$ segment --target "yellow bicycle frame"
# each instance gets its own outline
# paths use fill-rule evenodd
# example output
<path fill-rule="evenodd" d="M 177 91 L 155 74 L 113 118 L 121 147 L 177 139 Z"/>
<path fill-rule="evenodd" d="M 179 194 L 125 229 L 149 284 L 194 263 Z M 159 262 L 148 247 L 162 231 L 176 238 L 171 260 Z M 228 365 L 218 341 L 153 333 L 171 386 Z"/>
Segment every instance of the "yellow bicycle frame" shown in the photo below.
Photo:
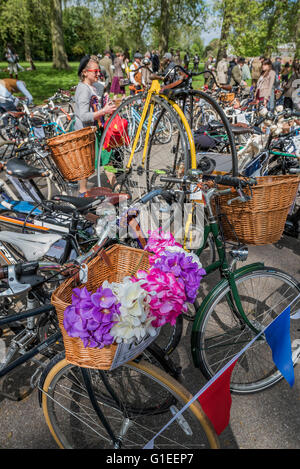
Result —
<path fill-rule="evenodd" d="M 196 153 L 194 141 L 191 129 L 185 116 L 181 108 L 174 102 L 169 99 L 164 95 L 159 93 L 161 88 L 158 80 L 153 80 L 150 89 L 148 90 L 146 99 L 141 118 L 133 144 L 130 156 L 127 165 L 128 170 L 131 166 L 134 154 L 140 135 L 143 126 L 146 118 L 149 107 L 150 106 L 145 143 L 143 151 L 142 162 L 143 167 L 145 162 L 146 157 L 150 133 L 152 121 L 154 107 L 154 103 L 151 103 L 152 96 L 153 94 L 158 95 L 167 101 L 168 104 L 174 109 L 175 113 L 179 115 L 181 121 L 185 129 L 188 138 L 191 158 L 191 169 L 196 169 Z"/>

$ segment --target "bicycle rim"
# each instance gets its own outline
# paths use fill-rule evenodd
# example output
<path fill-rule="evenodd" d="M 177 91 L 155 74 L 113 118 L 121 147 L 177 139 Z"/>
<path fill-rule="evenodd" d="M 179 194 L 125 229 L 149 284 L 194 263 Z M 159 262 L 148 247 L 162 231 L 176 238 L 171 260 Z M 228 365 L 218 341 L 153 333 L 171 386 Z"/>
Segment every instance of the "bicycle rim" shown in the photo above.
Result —
<path fill-rule="evenodd" d="M 242 319 L 233 312 L 228 294 L 230 290 L 227 285 L 215 296 L 211 300 L 203 312 L 199 328 L 195 325 L 193 335 L 196 347 L 197 360 L 201 370 L 207 378 L 211 378 L 221 369 L 243 348 L 257 335 Z M 266 268 L 262 270 L 249 272 L 236 279 L 236 283 L 244 311 L 248 319 L 256 330 L 260 331 L 274 320 L 300 293 L 299 284 L 289 275 L 276 269 L 270 268 Z M 263 334 L 239 359 L 234 368 L 231 379 L 231 391 L 238 393 L 252 393 L 266 389 L 279 381 L 283 377 L 274 364 L 272 357 L 272 352 Z M 300 319 L 291 319 L 291 339 L 294 365 L 298 357 L 300 330 Z M 300 305 L 299 298 L 291 307 L 291 317 Z"/>
<path fill-rule="evenodd" d="M 154 176 L 162 174 L 174 174 L 173 164 L 176 157 L 179 165 L 183 165 L 180 174 L 177 167 L 177 175 L 182 176 L 189 165 L 189 149 L 185 132 L 180 120 L 168 103 L 158 96 L 153 96 L 138 139 L 137 134 L 145 102 L 146 94 L 127 98 L 114 113 L 102 134 L 99 146 L 99 155 L 103 154 L 103 150 L 109 151 L 109 166 L 113 166 L 113 171 L 115 175 L 115 190 L 128 188 L 133 200 L 137 200 L 149 191 Z M 129 138 L 122 142 L 111 136 L 108 142 L 110 124 L 117 116 L 125 120 L 119 125 L 124 125 L 124 132 Z M 98 162 L 98 184 L 101 184 L 100 174 L 108 167 L 100 167 L 100 156 Z M 149 115 L 151 105 L 153 109 L 153 116 Z M 149 131 L 148 138 L 148 146 L 146 143 L 147 131 Z M 176 154 L 172 153 L 177 144 Z M 178 145 L 178 135 L 180 136 Z"/>
<path fill-rule="evenodd" d="M 122 449 L 143 448 L 172 417 L 191 397 L 187 391 L 176 381 L 160 370 L 147 362 L 142 361 L 138 363 L 131 362 L 113 371 L 105 372 L 105 380 L 99 378 L 102 373 L 98 370 L 89 370 L 90 375 L 99 407 L 105 415 L 115 435 L 122 438 Z M 46 421 L 55 440 L 61 448 L 112 448 L 112 444 L 101 423 L 97 418 L 93 410 L 82 381 L 80 369 L 70 364 L 65 360 L 60 360 L 50 371 L 43 385 L 42 404 Z M 183 415 L 182 420 L 176 419 L 155 441 L 155 447 L 162 448 L 218 448 L 218 440 L 208 420 L 202 411 L 198 403 L 194 403 Z M 120 401 L 118 405 L 108 394 L 110 385 Z"/>
<path fill-rule="evenodd" d="M 215 171 L 223 173 L 230 173 L 234 176 L 238 176 L 238 164 L 236 148 L 233 134 L 228 119 L 219 104 L 209 95 L 199 90 L 190 90 L 186 104 L 186 114 L 191 128 L 194 135 L 200 129 L 210 124 L 215 126 L 219 125 L 221 128 L 215 127 L 217 131 L 207 131 L 208 135 L 215 141 L 215 146 L 207 148 L 196 143 L 197 163 L 205 156 L 214 160 L 216 164 Z"/>

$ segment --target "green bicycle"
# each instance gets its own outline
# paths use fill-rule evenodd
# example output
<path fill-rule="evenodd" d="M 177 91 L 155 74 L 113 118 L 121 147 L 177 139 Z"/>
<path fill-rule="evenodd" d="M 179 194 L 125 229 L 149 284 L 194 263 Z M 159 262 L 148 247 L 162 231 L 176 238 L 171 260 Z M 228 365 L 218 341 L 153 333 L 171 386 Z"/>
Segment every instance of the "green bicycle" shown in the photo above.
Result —
<path fill-rule="evenodd" d="M 221 279 L 203 300 L 195 302 L 196 314 L 185 318 L 193 321 L 191 340 L 191 348 L 194 365 L 199 368 L 207 379 L 212 377 L 266 326 L 270 323 L 291 303 L 291 317 L 300 307 L 300 284 L 289 274 L 273 267 L 267 267 L 261 262 L 253 263 L 236 269 L 236 262 L 247 260 L 248 250 L 246 246 L 239 245 L 229 251 L 233 262 L 229 262 L 217 217 L 212 206 L 212 201 L 216 196 L 230 193 L 233 187 L 239 191 L 239 201 L 247 201 L 246 196 L 243 190 L 246 185 L 251 184 L 251 180 L 246 181 L 235 177 L 218 175 L 207 177 L 215 183 L 231 187 L 221 191 L 207 182 L 197 183 L 202 190 L 207 212 L 207 216 L 201 246 L 194 251 L 200 258 L 207 245 L 213 242 L 215 246 L 217 259 L 212 261 L 209 265 L 204 265 L 207 275 L 216 271 L 220 271 Z M 263 334 L 239 359 L 233 371 L 231 381 L 231 391 L 238 393 L 252 393 L 266 389 L 282 379 L 282 375 L 274 365 L 270 349 Z M 189 171 L 189 176 L 180 179 L 176 178 L 161 177 L 162 182 L 167 182 L 181 184 L 183 192 L 189 194 L 189 186 L 199 180 L 199 171 Z M 291 324 L 291 339 L 293 351 L 293 363 L 295 364 L 300 354 L 299 340 L 300 334 L 300 319 L 292 319 Z M 182 333 L 182 319 L 174 328 L 165 352 L 172 353 L 180 341 Z M 167 192 L 162 189 L 162 195 Z"/>

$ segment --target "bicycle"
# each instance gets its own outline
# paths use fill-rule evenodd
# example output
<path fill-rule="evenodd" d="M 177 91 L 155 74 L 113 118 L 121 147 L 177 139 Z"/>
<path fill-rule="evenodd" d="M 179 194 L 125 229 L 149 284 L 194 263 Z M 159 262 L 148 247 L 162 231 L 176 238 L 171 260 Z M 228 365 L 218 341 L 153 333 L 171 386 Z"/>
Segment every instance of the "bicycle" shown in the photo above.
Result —
<path fill-rule="evenodd" d="M 103 167 L 116 173 L 116 180 L 115 189 L 122 191 L 126 190 L 133 195 L 133 199 L 138 199 L 153 188 L 155 178 L 160 174 L 175 175 L 184 175 L 189 168 L 196 168 L 198 159 L 201 159 L 201 152 L 197 156 L 193 139 L 194 105 L 196 101 L 203 100 L 215 109 L 223 125 L 227 140 L 227 146 L 230 150 L 230 154 L 225 155 L 214 153 L 216 160 L 222 160 L 219 171 L 232 171 L 237 175 L 237 162 L 234 141 L 229 124 L 222 110 L 211 97 L 200 91 L 192 89 L 192 76 L 179 66 L 173 67 L 181 73 L 180 79 L 161 88 L 158 79 L 167 79 L 172 71 L 170 70 L 165 77 L 152 76 L 152 84 L 147 93 L 140 93 L 124 100 L 105 125 L 99 144 L 99 153 L 97 174 L 98 180 L 98 185 L 101 185 L 101 154 L 106 151 L 111 159 L 110 166 Z M 163 144 L 159 144 L 159 136 L 164 117 L 172 123 L 172 137 Z M 143 109 L 138 126 L 132 124 L 132 108 L 139 112 Z M 111 133 L 114 121 L 119 123 L 119 134 L 115 137 Z M 147 129 L 143 146 L 141 139 L 143 127 L 147 121 Z M 154 122 L 153 115 L 159 116 Z"/>
<path fill-rule="evenodd" d="M 196 171 L 183 178 L 172 178 L 161 176 L 162 181 L 182 185 L 182 193 L 189 194 L 191 185 L 196 184 L 202 191 L 208 215 L 208 223 L 205 223 L 202 244 L 192 251 L 200 257 L 210 238 L 216 246 L 217 260 L 208 265 L 204 265 L 207 275 L 219 270 L 221 279 L 202 301 L 195 303 L 195 315 L 185 315 L 184 318 L 193 322 L 191 341 L 191 349 L 194 365 L 199 368 L 206 378 L 211 378 L 256 335 L 291 303 L 300 293 L 300 284 L 289 274 L 272 267 L 267 267 L 261 262 L 252 264 L 236 269 L 236 263 L 247 259 L 248 252 L 247 247 L 239 244 L 229 252 L 233 260 L 231 265 L 228 261 L 221 229 L 212 206 L 212 200 L 217 196 L 231 193 L 231 188 L 222 190 L 216 189 L 208 180 L 213 179 L 215 183 L 237 189 L 238 193 L 237 199 L 245 203 L 248 199 L 243 190 L 252 181 L 222 175 L 205 177 L 202 182 L 197 181 L 200 173 Z M 232 374 L 230 391 L 238 393 L 252 393 L 266 389 L 279 381 L 282 376 L 273 363 L 266 340 L 262 337 L 239 359 Z M 166 353 L 172 353 L 180 341 L 182 330 L 182 321 L 178 321 L 172 332 Z M 299 321 L 294 319 L 291 323 L 291 342 L 298 338 Z M 293 351 L 293 362 L 295 366 L 300 353 L 300 349 L 294 341 L 295 347 Z M 157 189 L 165 198 L 167 192 L 172 198 L 172 190 Z M 300 300 L 291 307 L 291 315 L 299 308 Z"/>
<path fill-rule="evenodd" d="M 181 385 L 161 369 L 153 365 L 153 357 L 150 350 L 146 351 L 136 359 L 111 371 L 92 370 L 75 366 L 66 361 L 63 354 L 57 354 L 42 368 L 43 372 L 38 380 L 36 373 L 32 381 L 32 385 L 38 381 L 39 399 L 43 409 L 46 422 L 57 444 L 62 448 L 115 448 L 113 449 L 143 447 L 147 442 L 184 405 L 190 400 L 191 396 Z M 187 410 L 156 442 L 157 447 L 166 448 L 219 448 L 218 438 L 198 402 L 190 406 Z M 27 351 L 22 356 L 0 369 L 0 377 L 33 359 L 37 354 L 42 353 L 61 340 L 61 332 L 56 330 L 48 337 Z M 19 314 L 14 314 L 7 318 L 0 320 L 0 327 L 21 319 L 33 319 L 54 309 L 51 305 L 47 305 Z M 27 288 L 41 281 L 28 276 L 26 287 L 21 275 L 18 279 L 15 275 L 14 287 Z M 16 273 L 16 266 L 9 269 L 0 268 L 0 278 L 9 280 L 11 274 Z M 78 260 L 78 267 L 92 254 Z M 96 243 L 99 250 L 103 244 L 103 238 Z M 160 365 L 165 360 L 160 356 Z"/>

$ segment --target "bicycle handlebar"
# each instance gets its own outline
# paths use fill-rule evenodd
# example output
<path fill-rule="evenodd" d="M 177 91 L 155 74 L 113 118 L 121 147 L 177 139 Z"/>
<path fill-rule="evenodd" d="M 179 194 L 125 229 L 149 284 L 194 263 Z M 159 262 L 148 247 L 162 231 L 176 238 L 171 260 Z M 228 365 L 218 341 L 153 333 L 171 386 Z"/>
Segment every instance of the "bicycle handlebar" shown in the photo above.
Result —
<path fill-rule="evenodd" d="M 217 184 L 228 186 L 236 188 L 246 187 L 248 185 L 253 185 L 257 184 L 256 179 L 252 178 L 244 179 L 236 177 L 233 177 L 229 175 L 218 175 L 216 176 L 208 175 L 204 178 L 212 180 Z M 200 176 L 200 172 L 196 171 L 194 176 L 181 178 L 169 177 L 161 177 L 160 180 L 162 182 L 176 183 L 185 184 L 193 183 Z"/>

